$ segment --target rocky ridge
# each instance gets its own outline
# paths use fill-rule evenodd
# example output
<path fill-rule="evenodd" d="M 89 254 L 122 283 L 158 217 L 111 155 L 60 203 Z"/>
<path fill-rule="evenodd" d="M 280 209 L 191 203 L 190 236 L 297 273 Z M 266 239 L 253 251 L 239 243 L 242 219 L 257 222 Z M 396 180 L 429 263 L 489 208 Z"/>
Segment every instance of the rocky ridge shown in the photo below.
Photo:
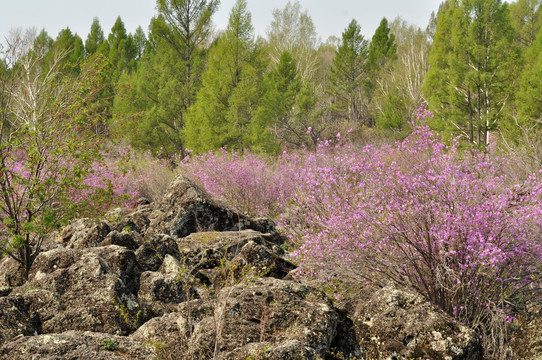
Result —
<path fill-rule="evenodd" d="M 358 359 L 397 359 L 474 360 L 483 358 L 481 346 L 473 331 L 456 322 L 411 291 L 390 286 L 364 289 L 340 309 L 320 290 L 292 276 L 295 267 L 281 246 L 283 240 L 271 220 L 250 218 L 205 193 L 186 178 L 179 175 L 159 202 L 142 206 L 130 214 L 111 213 L 104 221 L 76 220 L 47 242 L 35 262 L 26 282 L 16 263 L 7 257 L 0 260 L 0 357 L 7 359 Z"/>

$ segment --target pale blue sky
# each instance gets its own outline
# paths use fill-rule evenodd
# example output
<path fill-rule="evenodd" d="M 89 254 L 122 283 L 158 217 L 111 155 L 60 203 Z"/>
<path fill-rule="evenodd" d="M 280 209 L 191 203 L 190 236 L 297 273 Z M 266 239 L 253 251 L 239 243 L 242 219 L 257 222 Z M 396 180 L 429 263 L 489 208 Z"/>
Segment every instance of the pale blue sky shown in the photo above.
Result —
<path fill-rule="evenodd" d="M 156 13 L 154 0 L 0 0 L 0 42 L 7 36 L 10 28 L 17 27 L 27 28 L 34 26 L 38 31 L 44 28 L 54 39 L 62 28 L 68 27 L 85 40 L 94 17 L 98 17 L 106 37 L 116 18 L 120 15 L 128 31 L 133 33 L 139 24 L 146 31 L 151 19 Z M 339 36 L 354 17 L 362 26 L 362 32 L 368 39 L 372 36 L 382 17 L 387 17 L 390 21 L 399 15 L 408 22 L 426 28 L 431 12 L 437 10 L 442 0 L 299 0 L 302 7 L 312 18 L 320 38 L 324 41 L 331 35 Z M 248 0 L 248 6 L 257 35 L 265 36 L 265 32 L 271 21 L 273 8 L 283 8 L 289 0 Z M 236 0 L 222 0 L 219 11 L 213 19 L 218 29 L 222 29 L 226 26 L 229 13 Z"/>

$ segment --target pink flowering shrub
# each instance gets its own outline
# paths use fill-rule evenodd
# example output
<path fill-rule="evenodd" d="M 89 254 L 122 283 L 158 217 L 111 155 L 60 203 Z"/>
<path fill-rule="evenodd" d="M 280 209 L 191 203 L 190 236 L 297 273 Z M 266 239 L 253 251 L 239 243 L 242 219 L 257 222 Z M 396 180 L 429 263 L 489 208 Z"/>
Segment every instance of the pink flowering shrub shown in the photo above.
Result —
<path fill-rule="evenodd" d="M 135 152 L 131 147 L 111 149 L 103 156 L 92 161 L 89 169 L 75 169 L 72 162 L 60 158 L 55 162 L 56 166 L 44 172 L 42 182 L 58 183 L 57 187 L 65 186 L 69 189 L 64 193 L 57 191 L 51 198 L 56 207 L 63 207 L 64 217 L 56 219 L 61 224 L 75 217 L 99 217 L 112 208 L 119 207 L 129 210 L 135 207 L 141 198 L 153 201 L 160 197 L 176 174 L 167 160 L 154 158 L 151 154 Z M 19 152 L 6 160 L 10 184 L 12 185 L 14 195 L 21 197 L 22 201 L 26 200 L 25 192 L 28 192 L 28 180 L 30 176 L 25 152 Z M 65 173 L 76 171 L 80 173 L 80 178 L 75 181 L 71 179 L 67 186 Z M 25 216 L 24 210 L 19 217 Z M 0 223 L 0 231 L 2 231 L 2 223 Z"/>
<path fill-rule="evenodd" d="M 185 158 L 180 165 L 182 173 L 191 178 L 206 189 L 212 195 L 223 199 L 233 204 L 243 211 L 253 216 L 279 216 L 284 210 L 284 205 L 289 203 L 294 190 L 294 173 L 298 167 L 296 162 L 300 159 L 295 155 L 291 156 L 284 154 L 275 162 L 257 155 L 249 154 L 240 154 L 234 151 L 229 152 L 225 149 L 215 152 L 210 152 Z"/>
<path fill-rule="evenodd" d="M 292 240 L 299 245 L 292 255 L 300 267 L 303 276 L 320 279 L 330 284 L 334 279 L 347 277 L 361 282 L 383 283 L 390 280 L 400 284 L 407 284 L 452 316 L 476 329 L 482 335 L 488 355 L 498 358 L 504 354 L 509 325 L 517 322 L 516 316 L 530 301 L 539 299 L 541 286 L 540 271 L 542 252 L 542 184 L 539 173 L 521 180 L 508 170 L 514 168 L 506 158 L 493 157 L 475 150 L 460 150 L 456 144 L 446 146 L 422 121 L 405 140 L 393 146 L 354 148 L 348 145 L 330 141 L 322 143 L 317 151 L 298 154 L 284 154 L 272 163 L 257 156 L 220 152 L 200 155 L 182 164 L 185 172 L 206 187 L 212 194 L 241 205 L 247 212 L 259 215 L 272 214 L 279 223 L 294 229 Z M 421 120 L 432 114 L 422 107 L 418 112 Z"/>
<path fill-rule="evenodd" d="M 128 208 L 133 207 L 137 201 L 143 198 L 151 202 L 159 199 L 165 191 L 177 173 L 168 159 L 156 158 L 148 152 L 140 152 L 128 146 L 124 147 L 119 147 L 111 150 L 104 155 L 104 167 L 97 169 L 97 174 L 103 174 L 102 178 L 113 185 L 113 190 L 119 199 L 125 199 L 116 206 Z"/>

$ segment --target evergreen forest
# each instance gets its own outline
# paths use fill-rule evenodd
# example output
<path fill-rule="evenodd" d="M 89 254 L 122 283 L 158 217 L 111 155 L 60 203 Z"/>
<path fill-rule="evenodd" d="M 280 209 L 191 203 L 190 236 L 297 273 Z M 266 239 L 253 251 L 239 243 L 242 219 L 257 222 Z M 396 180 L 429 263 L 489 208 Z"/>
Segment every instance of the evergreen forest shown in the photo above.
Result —
<path fill-rule="evenodd" d="M 215 29 L 212 18 L 220 5 L 219 1 L 158 0 L 156 6 L 157 12 L 146 29 L 139 27 L 134 34 L 128 34 L 120 16 L 107 34 L 96 17 L 85 40 L 65 27 L 55 38 L 44 30 L 36 34 L 29 31 L 11 35 L 25 38 L 25 44 L 16 45 L 13 39 L 5 39 L 20 52 L 30 50 L 36 53 L 36 66 L 59 69 L 74 82 L 88 64 L 101 63 L 100 79 L 92 79 L 99 90 L 87 107 L 89 128 L 109 140 L 125 143 L 159 156 L 183 158 L 188 149 L 199 153 L 224 147 L 260 153 L 276 154 L 285 149 L 314 148 L 318 141 L 349 130 L 353 142 L 392 141 L 404 138 L 411 131 L 417 108 L 423 103 L 434 113 L 429 125 L 447 138 L 458 138 L 481 149 L 492 144 L 529 153 L 535 161 L 540 160 L 538 139 L 541 112 L 542 34 L 540 0 L 519 0 L 509 3 L 498 0 L 444 1 L 433 13 L 425 30 L 400 19 L 382 19 L 372 38 L 365 38 L 356 19 L 345 25 L 344 32 L 321 41 L 309 13 L 297 2 L 289 2 L 283 9 L 275 9 L 265 38 L 255 36 L 246 1 L 240 1 L 231 9 L 227 29 Z M 10 59 L 5 55 L 1 64 L 4 78 L 10 70 Z"/>

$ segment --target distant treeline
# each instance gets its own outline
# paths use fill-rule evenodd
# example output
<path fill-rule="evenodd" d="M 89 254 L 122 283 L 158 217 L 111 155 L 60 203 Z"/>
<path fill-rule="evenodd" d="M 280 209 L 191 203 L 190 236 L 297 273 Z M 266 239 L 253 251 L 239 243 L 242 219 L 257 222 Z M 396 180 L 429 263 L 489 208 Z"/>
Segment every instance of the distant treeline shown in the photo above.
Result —
<path fill-rule="evenodd" d="M 542 118 L 542 0 L 518 0 L 510 4 L 497 0 L 447 0 L 433 13 L 425 30 L 398 18 L 390 22 L 384 17 L 370 40 L 361 35 L 361 25 L 354 19 L 347 25 L 341 36 L 319 41 L 313 21 L 297 0 L 274 10 L 266 38 L 255 37 L 246 0 L 238 0 L 231 10 L 227 29 L 214 30 L 212 19 L 219 6 L 219 0 L 157 0 L 157 13 L 148 26 L 148 33 L 139 27 L 134 34 L 128 34 L 120 16 L 106 37 L 96 17 L 85 41 L 67 27 L 53 40 L 44 29 L 34 38 L 32 46 L 47 61 L 62 53 L 66 76 L 77 75 L 84 63 L 104 61 L 100 97 L 89 106 L 88 116 L 101 119 L 92 125 L 95 132 L 165 156 L 184 155 L 187 148 L 198 152 L 225 147 L 272 153 L 285 148 L 314 147 L 319 140 L 352 129 L 350 135 L 356 140 L 378 137 L 398 139 L 407 134 L 420 104 L 426 104 L 435 115 L 428 124 L 447 136 L 459 137 L 480 147 L 495 143 L 525 150 L 537 158 Z M 0 65 L 6 70 L 9 66 L 4 60 Z"/>

